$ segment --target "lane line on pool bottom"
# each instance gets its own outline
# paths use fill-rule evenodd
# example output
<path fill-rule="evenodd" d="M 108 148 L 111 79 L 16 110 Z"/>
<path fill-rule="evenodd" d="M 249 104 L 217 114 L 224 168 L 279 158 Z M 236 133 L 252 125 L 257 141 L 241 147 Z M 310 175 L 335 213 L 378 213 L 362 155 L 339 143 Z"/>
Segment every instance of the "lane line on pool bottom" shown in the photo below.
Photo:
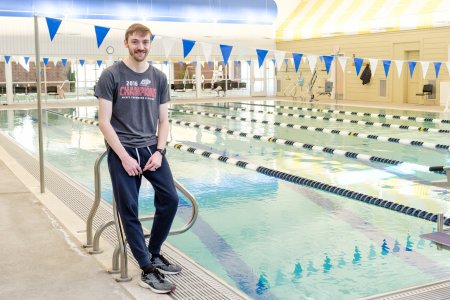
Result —
<path fill-rule="evenodd" d="M 272 107 L 278 109 L 283 109 L 307 111 L 313 112 L 337 114 L 358 116 L 376 118 L 383 118 L 388 119 L 410 121 L 422 123 L 431 123 L 440 124 L 438 123 L 446 124 L 450 124 L 450 119 L 438 119 L 419 117 L 398 115 L 380 114 L 364 112 L 349 111 L 337 110 L 324 109 L 316 108 L 308 108 L 297 106 L 286 106 L 274 105 L 270 106 L 265 104 L 266 107 Z M 248 105 L 252 105 L 257 106 L 260 104 L 252 104 L 239 102 L 239 104 Z"/>
<path fill-rule="evenodd" d="M 262 166 L 258 166 L 241 160 L 237 160 L 229 157 L 206 151 L 171 141 L 167 143 L 167 145 L 176 149 L 198 155 L 207 158 L 215 159 L 219 161 L 245 169 L 252 170 L 262 174 L 300 185 L 328 192 L 337 195 L 349 198 L 380 207 L 403 213 L 404 214 L 430 221 L 436 222 L 438 217 L 437 214 L 414 208 L 386 200 L 353 191 L 317 181 Z M 444 223 L 446 226 L 450 226 L 450 217 L 444 217 Z"/>
<path fill-rule="evenodd" d="M 274 137 L 258 135 L 252 135 L 248 133 L 232 130 L 225 128 L 221 128 L 207 125 L 203 125 L 195 122 L 191 122 L 169 119 L 169 122 L 192 128 L 198 128 L 210 131 L 224 133 L 235 136 L 248 137 L 261 141 L 274 143 L 282 145 L 290 146 L 301 149 L 305 149 L 320 152 L 324 152 L 329 154 L 343 156 L 349 158 L 370 162 L 374 162 L 397 166 L 400 165 L 404 165 L 409 166 L 416 171 L 430 172 L 429 167 L 418 164 L 409 163 L 397 160 L 358 153 L 340 150 L 329 147 L 324 147 L 311 144 L 307 144 L 291 140 L 287 140 Z M 446 174 L 446 171 L 436 171 L 431 173 Z"/>
<path fill-rule="evenodd" d="M 266 120 L 260 120 L 252 119 L 241 117 L 224 115 L 206 112 L 202 111 L 198 111 L 175 109 L 170 109 L 168 110 L 179 112 L 196 115 L 195 114 L 204 116 L 215 117 L 232 120 L 245 121 L 249 121 L 253 123 L 259 123 L 268 125 L 272 125 L 281 127 L 305 130 L 310 131 L 321 132 L 331 134 L 335 134 L 344 136 L 359 137 L 357 138 L 377 140 L 384 142 L 396 143 L 400 144 L 407 145 L 422 147 L 435 150 L 437 149 L 441 150 L 450 151 L 450 146 L 443 144 L 437 144 L 413 140 L 402 139 L 390 137 L 387 137 L 369 134 L 365 134 L 356 132 L 314 127 L 310 126 L 276 122 L 270 122 Z"/>

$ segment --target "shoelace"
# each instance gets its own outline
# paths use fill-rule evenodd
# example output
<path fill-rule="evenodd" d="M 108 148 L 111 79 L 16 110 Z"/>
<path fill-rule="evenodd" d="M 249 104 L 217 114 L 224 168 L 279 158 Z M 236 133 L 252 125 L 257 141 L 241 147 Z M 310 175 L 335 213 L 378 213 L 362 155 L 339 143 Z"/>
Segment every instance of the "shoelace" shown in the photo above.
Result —
<path fill-rule="evenodd" d="M 157 280 L 161 283 L 165 282 L 165 278 L 164 274 L 160 273 L 157 269 L 154 269 L 152 272 L 145 274 L 146 277 L 150 275 L 150 274 L 154 274 Z"/>

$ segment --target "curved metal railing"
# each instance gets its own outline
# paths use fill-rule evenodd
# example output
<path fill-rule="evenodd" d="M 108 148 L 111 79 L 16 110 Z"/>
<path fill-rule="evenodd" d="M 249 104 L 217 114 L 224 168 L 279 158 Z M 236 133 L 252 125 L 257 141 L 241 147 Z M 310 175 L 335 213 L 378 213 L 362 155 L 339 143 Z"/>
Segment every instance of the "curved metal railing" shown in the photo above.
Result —
<path fill-rule="evenodd" d="M 97 158 L 94 166 L 95 182 L 95 198 L 86 223 L 86 244 L 83 246 L 87 248 L 92 248 L 89 252 L 93 254 L 101 253 L 102 251 L 99 246 L 100 242 L 100 237 L 106 228 L 114 224 L 116 228 L 119 243 L 114 252 L 113 257 L 113 264 L 111 273 L 116 273 L 121 272 L 121 277 L 116 280 L 125 281 L 129 280 L 127 268 L 126 243 L 121 224 L 119 215 L 116 206 L 115 201 L 113 196 L 113 209 L 114 219 L 106 222 L 99 226 L 93 237 L 93 221 L 101 200 L 101 177 L 100 166 L 102 161 L 108 152 L 106 151 Z M 174 178 L 175 187 L 190 201 L 192 209 L 192 213 L 188 222 L 182 227 L 170 231 L 168 235 L 174 235 L 183 233 L 190 229 L 196 221 L 198 214 L 198 206 L 196 198 L 182 185 Z M 139 221 L 146 221 L 154 219 L 154 215 L 141 216 Z M 119 269 L 119 254 L 121 258 L 120 267 Z M 149 238 L 149 233 L 144 236 Z"/>

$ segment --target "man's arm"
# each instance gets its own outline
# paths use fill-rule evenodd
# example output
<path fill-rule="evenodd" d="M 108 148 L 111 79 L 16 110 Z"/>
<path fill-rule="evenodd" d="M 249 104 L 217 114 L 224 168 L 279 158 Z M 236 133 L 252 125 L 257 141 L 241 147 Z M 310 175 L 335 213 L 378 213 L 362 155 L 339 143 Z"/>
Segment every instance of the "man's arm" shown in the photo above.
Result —
<path fill-rule="evenodd" d="M 112 108 L 112 101 L 104 100 L 106 99 L 99 98 L 99 128 L 109 145 L 113 150 L 119 157 L 121 159 L 122 165 L 129 176 L 135 176 L 143 173 L 137 161 L 129 155 L 121 143 L 114 129 L 111 124 Z"/>
<path fill-rule="evenodd" d="M 160 105 L 159 112 L 158 134 L 158 141 L 157 148 L 160 149 L 164 149 L 166 146 L 169 130 L 168 106 L 168 103 L 165 103 Z"/>
<path fill-rule="evenodd" d="M 165 104 L 160 104 L 159 109 L 158 133 L 157 149 L 165 149 L 169 131 L 168 105 L 168 103 L 163 103 Z M 143 171 L 150 170 L 158 169 L 161 165 L 162 159 L 162 155 L 160 152 L 156 151 L 150 158 L 144 167 Z"/>

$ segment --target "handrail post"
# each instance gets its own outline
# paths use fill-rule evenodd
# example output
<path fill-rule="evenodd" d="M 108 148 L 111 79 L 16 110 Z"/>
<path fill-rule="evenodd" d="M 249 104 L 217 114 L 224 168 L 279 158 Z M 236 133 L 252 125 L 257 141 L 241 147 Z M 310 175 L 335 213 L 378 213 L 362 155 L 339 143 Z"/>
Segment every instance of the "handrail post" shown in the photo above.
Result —
<path fill-rule="evenodd" d="M 113 209 L 114 221 L 117 233 L 119 243 L 121 260 L 120 261 L 120 266 L 121 274 L 119 278 L 116 278 L 116 281 L 123 282 L 130 281 L 133 279 L 132 278 L 128 276 L 127 255 L 126 245 L 125 238 L 123 234 L 123 228 L 121 222 L 120 217 L 118 213 L 116 202 L 114 196 L 113 197 Z"/>
<path fill-rule="evenodd" d="M 95 198 L 88 217 L 86 223 L 86 244 L 82 246 L 86 248 L 94 246 L 92 242 L 93 238 L 92 232 L 93 230 L 93 220 L 99 206 L 101 198 L 101 179 L 100 166 L 103 159 L 107 153 L 106 149 L 96 160 L 94 168 L 95 180 Z"/>

